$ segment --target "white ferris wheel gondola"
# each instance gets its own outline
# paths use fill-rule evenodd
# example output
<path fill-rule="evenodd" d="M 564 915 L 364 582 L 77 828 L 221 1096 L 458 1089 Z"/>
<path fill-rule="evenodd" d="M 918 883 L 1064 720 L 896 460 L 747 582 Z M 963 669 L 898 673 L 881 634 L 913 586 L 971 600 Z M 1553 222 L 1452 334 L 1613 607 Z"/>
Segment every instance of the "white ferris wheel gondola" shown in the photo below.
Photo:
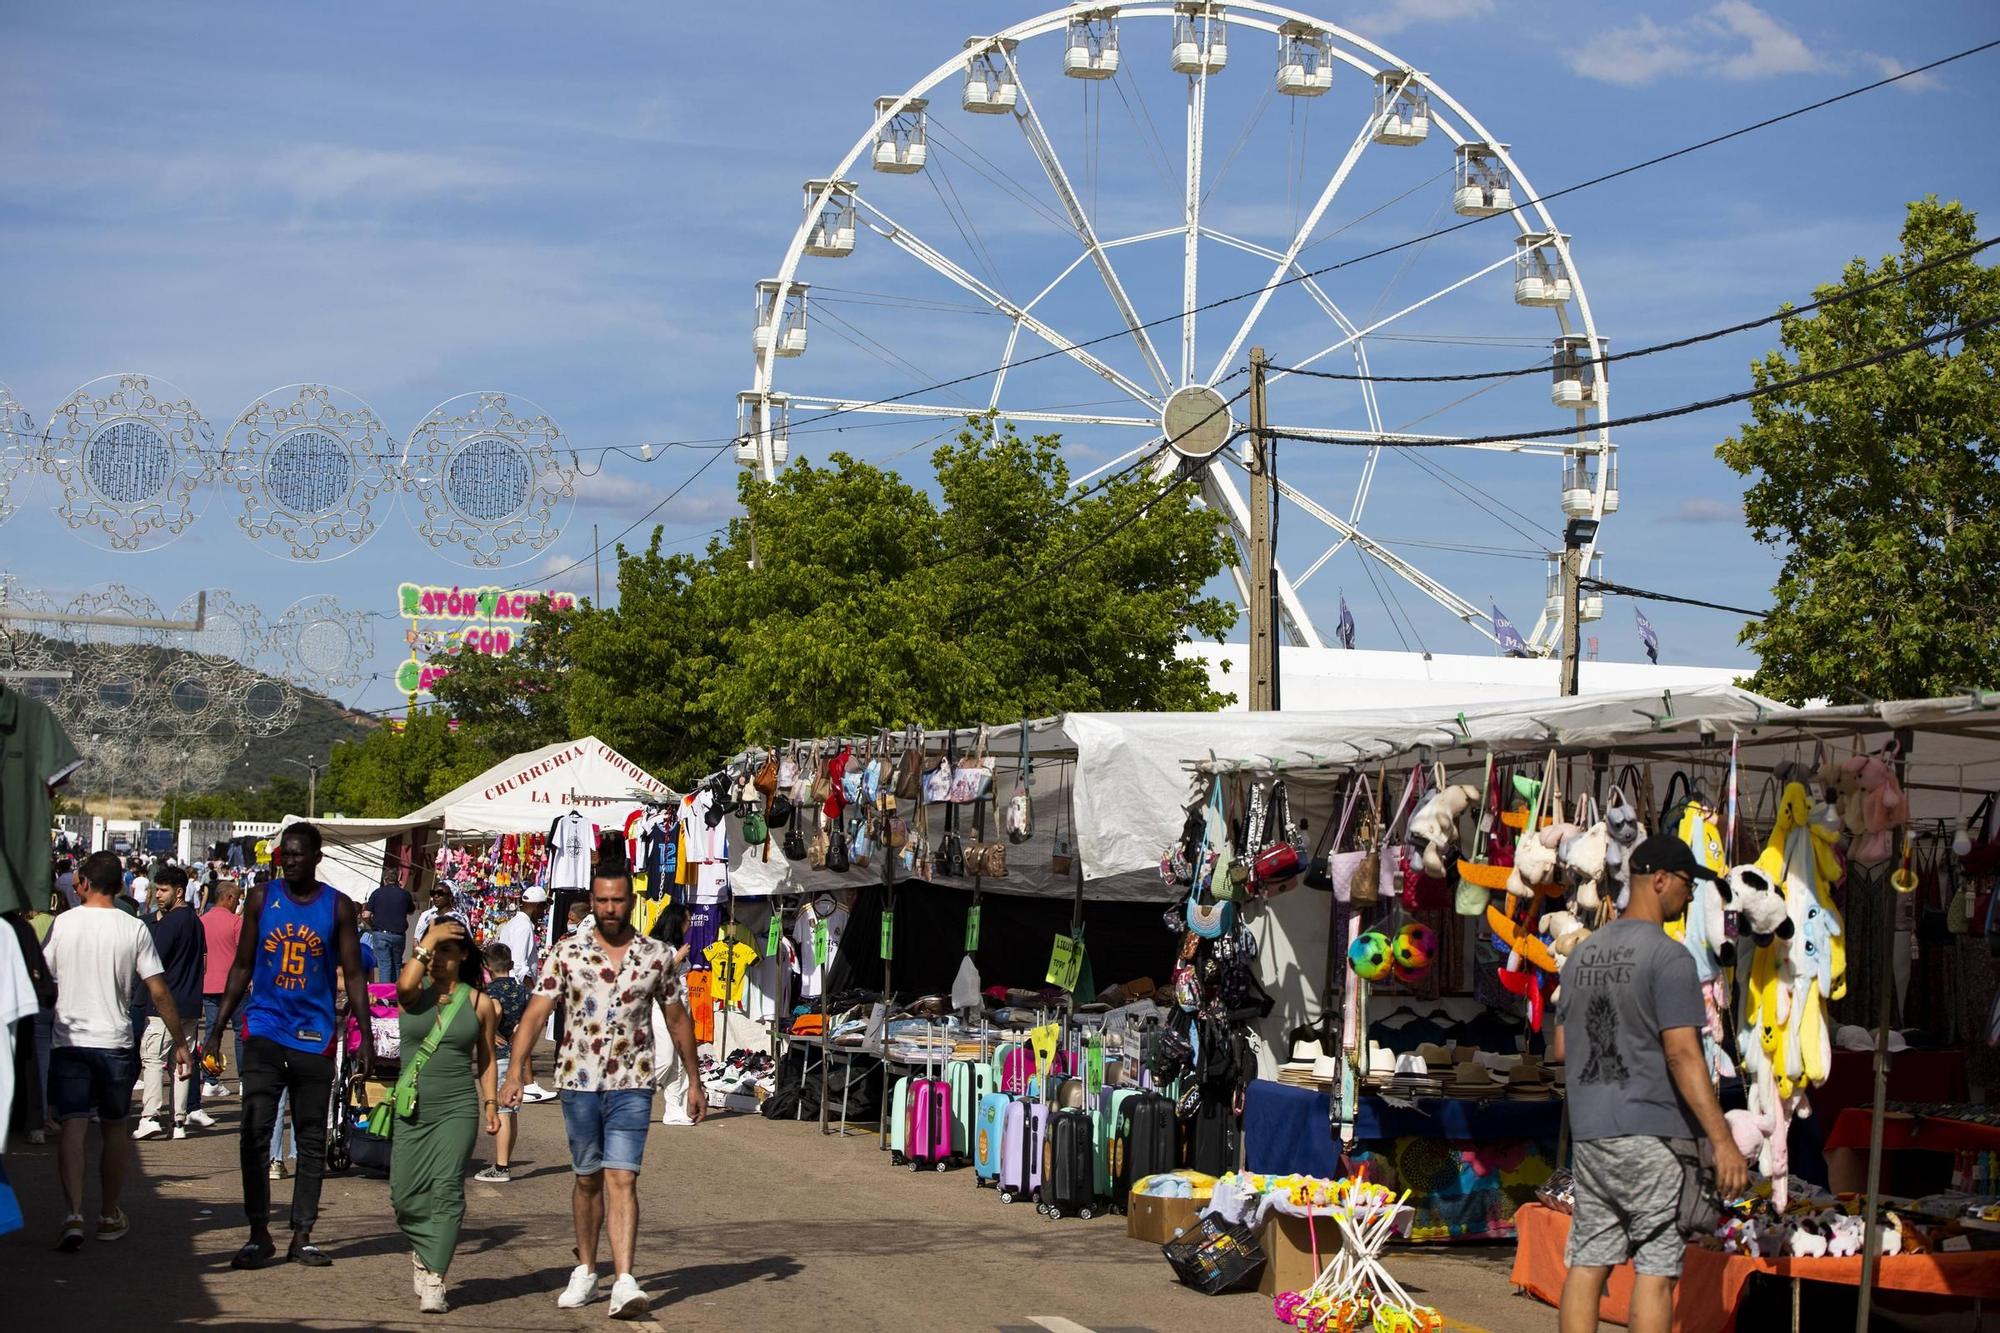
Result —
<path fill-rule="evenodd" d="M 1272 348 L 1273 384 L 1334 358 L 1351 359 L 1361 420 L 1278 427 L 1289 438 L 1346 449 L 1361 460 L 1351 491 L 1336 502 L 1289 481 L 1278 488 L 1282 501 L 1332 531 L 1332 545 L 1292 579 L 1281 564 L 1277 587 L 1289 642 L 1322 643 L 1298 588 L 1348 547 L 1491 641 L 1490 613 L 1369 530 L 1368 502 L 1383 458 L 1452 457 L 1560 460 L 1560 514 L 1601 519 L 1618 508 L 1616 455 L 1607 432 L 1609 383 L 1601 339 L 1566 236 L 1526 181 L 1512 152 L 1432 76 L 1351 30 L 1262 0 L 1150 0 L 1131 4 L 1076 3 L 974 38 L 901 94 L 876 97 L 872 121 L 842 160 L 804 186 L 805 211 L 774 276 L 755 284 L 753 384 L 738 397 L 736 458 L 769 479 L 788 461 L 791 430 L 851 429 L 863 419 L 930 418 L 942 426 L 984 413 L 1065 432 L 1128 433 L 1135 443 L 1076 483 L 1148 457 L 1200 424 L 1201 447 L 1218 460 L 1200 474 L 1201 500 L 1226 517 L 1240 549 L 1247 546 L 1248 511 L 1239 488 L 1241 416 L 1220 384 L 1240 368 L 1253 340 Z M 1491 427 L 1422 435 L 1413 429 L 1457 402 L 1391 428 L 1382 403 L 1396 388 L 1374 381 L 1369 357 L 1438 337 L 1412 328 L 1451 303 L 1472 300 L 1478 318 L 1493 319 L 1493 304 L 1476 298 L 1511 276 L 1511 309 L 1552 312 L 1557 326 L 1548 399 L 1575 417 L 1560 439 L 1490 440 Z M 1326 240 L 1330 210 L 1372 147 L 1421 161 L 1437 139 L 1451 153 L 1441 205 L 1466 218 L 1510 217 L 1515 231 L 1501 255 L 1415 299 L 1349 302 L 1301 256 Z M 1342 87 L 1365 93 L 1359 129 L 1314 199 L 1301 151 L 1293 215 L 1268 243 L 1235 220 L 1249 194 L 1221 188 L 1236 152 L 1215 173 L 1207 139 L 1212 96 L 1225 87 L 1231 44 L 1264 35 L 1274 43 L 1275 82 L 1262 84 L 1302 114 Z M 821 331 L 926 388 L 913 393 L 873 392 L 857 383 L 829 393 L 808 354 L 808 260 L 883 272 L 886 257 L 947 284 L 952 296 L 901 297 L 911 309 L 968 311 L 1004 320 L 1004 338 L 970 377 L 918 372 L 917 362 L 953 350 L 945 339 L 885 344 L 835 312 L 891 303 L 884 293 L 845 291 L 816 268 Z M 1142 80 L 1184 76 L 1187 131 L 1173 212 L 1157 226 L 1115 229 L 1098 197 L 1101 143 L 1081 162 L 1057 146 L 1076 125 L 1040 70 L 1081 83 L 1086 134 L 1102 134 L 1103 113 L 1088 110 L 1100 90 L 1116 93 L 1142 139 L 1126 159 L 1173 171 L 1175 154 L 1145 100 Z M 1068 251 L 1051 255 L 1054 277 L 1014 294 L 979 231 L 994 220 L 1045 220 L 1068 235 Z M 1121 329 L 1110 341 L 1057 310 L 1073 274 L 1096 272 Z M 964 136 L 1012 120 L 1046 189 L 1031 190 L 995 160 L 996 145 Z M 1029 366 L 1054 374 L 1082 372 L 1114 401 L 1075 403 L 1040 388 Z M 1178 241 L 1177 282 L 1129 281 L 1126 256 L 1151 256 Z M 1330 324 L 1331 339 L 1306 334 L 1272 308 L 1280 289 Z M 1201 281 L 1208 254 L 1268 266 L 1251 282 Z M 956 81 L 965 134 L 935 116 L 937 90 Z M 1559 641 L 1560 609 L 1546 610 L 1528 640 L 1540 652 Z M 965 199 L 950 170 L 977 175 L 998 202 Z M 1456 344 L 1552 346 L 1547 331 Z M 965 244 L 949 245 L 932 230 L 931 197 Z M 1165 58 L 1132 58 L 1150 30 Z M 897 177 L 935 176 L 914 192 Z M 1351 84 L 1334 78 L 1341 63 L 1359 76 Z M 880 175 L 856 184 L 862 161 Z"/>

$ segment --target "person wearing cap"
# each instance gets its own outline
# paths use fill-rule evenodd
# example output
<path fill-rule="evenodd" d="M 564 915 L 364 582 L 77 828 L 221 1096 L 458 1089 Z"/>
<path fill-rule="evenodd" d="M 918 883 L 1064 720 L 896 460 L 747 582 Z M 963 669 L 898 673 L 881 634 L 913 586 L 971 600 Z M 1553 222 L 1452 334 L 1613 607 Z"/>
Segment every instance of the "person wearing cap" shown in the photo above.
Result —
<path fill-rule="evenodd" d="M 519 909 L 498 927 L 493 937 L 494 941 L 508 946 L 513 964 L 513 975 L 529 979 L 537 977 L 541 955 L 541 925 L 549 909 L 549 893 L 545 887 L 530 886 L 521 893 Z"/>
<path fill-rule="evenodd" d="M 1692 955 L 1662 928 L 1686 911 L 1697 879 L 1718 879 L 1679 838 L 1654 834 L 1630 855 L 1630 899 L 1622 916 L 1579 943 L 1563 965 L 1550 1056 L 1565 1063 L 1575 1194 L 1560 1315 L 1562 1333 L 1596 1329 L 1601 1298 L 1612 1267 L 1631 1259 L 1635 1270 L 1629 1328 L 1636 1333 L 1665 1333 L 1671 1322 L 1674 1285 L 1680 1274 L 1686 1241 L 1680 1230 L 1681 1199 L 1703 1186 L 1698 1140 L 1705 1138 L 1713 1151 L 1714 1187 L 1725 1200 L 1744 1191 L 1749 1173 L 1721 1111 L 1699 1040 L 1705 1012 Z"/>

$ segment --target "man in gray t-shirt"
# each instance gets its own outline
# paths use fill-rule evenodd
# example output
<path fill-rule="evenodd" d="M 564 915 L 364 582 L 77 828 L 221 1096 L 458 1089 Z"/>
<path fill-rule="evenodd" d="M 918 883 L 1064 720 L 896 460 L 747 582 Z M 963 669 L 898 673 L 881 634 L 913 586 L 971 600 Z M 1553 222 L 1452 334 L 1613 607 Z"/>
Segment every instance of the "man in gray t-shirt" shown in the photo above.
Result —
<path fill-rule="evenodd" d="M 1727 1198 L 1744 1190 L 1748 1170 L 1722 1115 L 1698 1038 L 1706 1014 L 1692 955 L 1664 932 L 1663 923 L 1685 913 L 1695 880 L 1717 878 L 1679 838 L 1655 834 L 1631 853 L 1631 893 L 1623 916 L 1580 943 L 1563 964 L 1550 1054 L 1565 1063 L 1576 1188 L 1562 1304 L 1564 1333 L 1593 1327 L 1610 1269 L 1630 1258 L 1635 1269 L 1630 1328 L 1637 1333 L 1668 1330 L 1685 1241 L 1678 1226 L 1681 1197 L 1701 1168 L 1695 1138 L 1707 1137 L 1714 1153 L 1716 1189 Z"/>

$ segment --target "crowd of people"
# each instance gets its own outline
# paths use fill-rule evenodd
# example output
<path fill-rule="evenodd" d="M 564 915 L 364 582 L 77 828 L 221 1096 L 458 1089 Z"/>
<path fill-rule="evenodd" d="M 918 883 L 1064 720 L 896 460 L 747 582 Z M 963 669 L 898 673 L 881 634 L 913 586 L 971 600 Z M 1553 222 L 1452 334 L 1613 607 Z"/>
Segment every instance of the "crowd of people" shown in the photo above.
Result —
<path fill-rule="evenodd" d="M 107 852 L 58 857 L 48 902 L 12 916 L 41 1006 L 17 1041 L 16 1123 L 35 1144 L 54 1134 L 65 1211 L 55 1244 L 65 1254 L 128 1234 L 133 1224 L 122 1203 L 136 1139 L 179 1139 L 221 1126 L 206 1106 L 235 1098 L 246 1238 L 230 1265 L 252 1271 L 280 1261 L 271 1225 L 271 1183 L 293 1174 L 284 1260 L 320 1268 L 335 1261 L 313 1241 L 330 1136 L 347 1133 L 345 1079 L 373 1085 L 378 1045 L 373 1028 L 384 989 L 393 986 L 400 1072 L 365 1129 L 391 1139 L 389 1209 L 408 1243 L 419 1310 L 445 1312 L 448 1274 L 466 1211 L 465 1181 L 482 1130 L 494 1147 L 479 1181 L 509 1183 L 521 1104 L 560 1097 L 574 1180 L 577 1263 L 557 1302 L 576 1309 L 598 1299 L 600 1239 L 609 1231 L 612 1317 L 641 1317 L 649 1301 L 633 1275 L 638 1225 L 637 1184 L 656 1086 L 668 1088 L 667 1123 L 695 1124 L 704 1114 L 693 1022 L 682 999 L 687 952 L 668 917 L 648 936 L 634 930 L 632 875 L 620 864 L 599 865 L 586 910 L 551 939 L 546 890 L 524 890 L 517 911 L 477 939 L 452 890 L 441 885 L 421 912 L 404 884 L 386 883 L 361 904 L 319 879 L 321 833 L 309 822 L 286 827 L 267 867 L 239 872 L 215 862 L 196 869 Z M 551 1092 L 536 1083 L 533 1055 L 546 1028 L 556 1033 Z M 97 1126 L 94 1218 L 85 1209 L 92 1123 Z"/>

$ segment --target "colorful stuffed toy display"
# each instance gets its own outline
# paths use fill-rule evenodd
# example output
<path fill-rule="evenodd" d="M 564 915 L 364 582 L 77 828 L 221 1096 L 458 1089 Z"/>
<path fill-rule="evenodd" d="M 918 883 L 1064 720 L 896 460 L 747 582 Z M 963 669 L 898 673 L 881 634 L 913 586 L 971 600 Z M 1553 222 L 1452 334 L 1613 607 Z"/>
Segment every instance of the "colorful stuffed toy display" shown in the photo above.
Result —
<path fill-rule="evenodd" d="M 1480 798 L 1479 788 L 1463 785 L 1447 785 L 1434 790 L 1417 809 L 1409 821 L 1410 841 L 1420 848 L 1420 857 L 1425 875 L 1434 878 L 1444 878 L 1450 873 L 1459 840 L 1459 820 Z"/>

